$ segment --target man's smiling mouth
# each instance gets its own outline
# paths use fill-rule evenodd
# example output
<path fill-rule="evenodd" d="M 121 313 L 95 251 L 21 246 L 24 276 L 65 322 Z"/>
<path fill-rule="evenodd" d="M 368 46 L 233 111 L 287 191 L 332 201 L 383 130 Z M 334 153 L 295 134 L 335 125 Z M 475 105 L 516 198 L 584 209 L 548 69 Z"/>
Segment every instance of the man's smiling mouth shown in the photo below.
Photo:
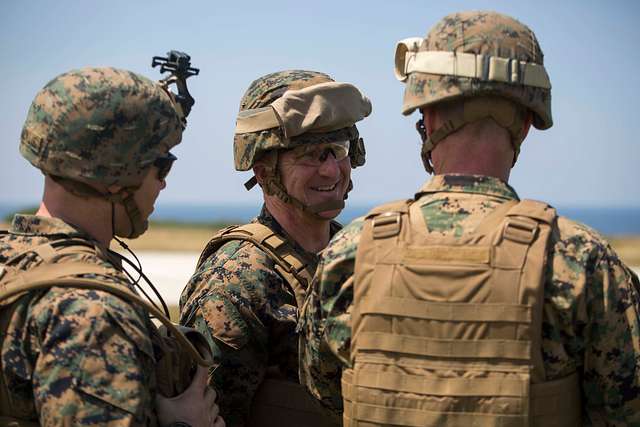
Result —
<path fill-rule="evenodd" d="M 337 182 L 332 185 L 322 186 L 315 187 L 311 187 L 312 189 L 316 191 L 327 192 L 334 191 L 338 184 Z"/>

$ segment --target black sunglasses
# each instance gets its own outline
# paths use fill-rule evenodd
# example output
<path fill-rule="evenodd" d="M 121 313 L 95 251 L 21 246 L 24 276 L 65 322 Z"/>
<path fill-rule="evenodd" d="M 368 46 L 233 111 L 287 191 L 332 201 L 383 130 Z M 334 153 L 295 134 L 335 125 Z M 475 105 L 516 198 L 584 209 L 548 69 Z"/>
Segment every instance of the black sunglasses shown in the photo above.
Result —
<path fill-rule="evenodd" d="M 158 179 L 161 181 L 165 179 L 169 173 L 171 169 L 173 162 L 178 159 L 176 156 L 169 152 L 163 156 L 159 157 L 155 160 L 153 164 L 158 170 Z"/>

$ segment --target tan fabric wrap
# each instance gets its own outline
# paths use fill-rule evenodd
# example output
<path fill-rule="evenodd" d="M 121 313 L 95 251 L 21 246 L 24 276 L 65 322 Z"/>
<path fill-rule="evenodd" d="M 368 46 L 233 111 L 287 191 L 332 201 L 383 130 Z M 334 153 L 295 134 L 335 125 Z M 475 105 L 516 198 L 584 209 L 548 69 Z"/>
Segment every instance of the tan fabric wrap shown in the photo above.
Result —
<path fill-rule="evenodd" d="M 539 64 L 522 61 L 515 59 L 469 53 L 442 51 L 417 51 L 423 39 L 413 38 L 408 38 L 397 43 L 395 57 L 395 75 L 398 80 L 405 81 L 410 73 L 417 72 L 438 75 L 446 75 L 456 77 L 461 77 L 498 82 L 550 89 L 551 85 L 548 75 L 544 66 Z"/>
<path fill-rule="evenodd" d="M 327 82 L 296 90 L 288 90 L 284 95 L 273 102 L 270 106 L 257 109 L 241 111 L 237 117 L 235 134 L 251 133 L 274 128 L 281 127 L 285 138 L 292 138 L 308 132 L 315 133 L 325 133 L 351 126 L 371 114 L 371 102 L 354 86 L 347 83 Z"/>
<path fill-rule="evenodd" d="M 219 232 L 208 242 L 199 258 L 196 269 L 227 242 L 235 240 L 241 240 L 250 242 L 265 252 L 275 263 L 275 269 L 283 278 L 289 286 L 294 295 L 298 308 L 302 307 L 305 299 L 308 287 L 313 277 L 314 271 L 310 271 L 310 262 L 301 255 L 295 252 L 287 240 L 264 225 L 259 223 L 250 223 L 244 225 L 227 227 Z"/>
<path fill-rule="evenodd" d="M 254 397 L 247 427 L 271 427 L 276 422 L 284 425 L 310 427 L 336 427 L 336 423 L 332 422 L 324 413 L 319 404 L 306 390 L 302 385 L 289 381 L 267 378 L 261 384 Z"/>
<path fill-rule="evenodd" d="M 549 236 L 556 217 L 555 210 L 539 201 L 507 202 L 487 216 L 474 232 L 459 238 L 430 237 L 420 207 L 410 200 L 379 207 L 367 216 L 356 256 L 351 350 L 352 368 L 343 371 L 344 426 L 434 426 L 439 425 L 514 426 L 580 426 L 580 394 L 576 374 L 557 381 L 546 382 L 541 347 L 544 270 Z"/>

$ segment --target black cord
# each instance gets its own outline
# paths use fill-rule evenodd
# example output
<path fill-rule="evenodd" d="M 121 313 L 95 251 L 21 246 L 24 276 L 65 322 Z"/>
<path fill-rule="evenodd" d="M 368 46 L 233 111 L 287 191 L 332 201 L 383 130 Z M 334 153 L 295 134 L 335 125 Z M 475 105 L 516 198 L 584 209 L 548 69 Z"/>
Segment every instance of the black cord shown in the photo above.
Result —
<path fill-rule="evenodd" d="M 142 293 L 149 302 L 159 310 L 161 309 L 152 298 L 146 292 L 139 283 L 140 279 L 142 278 L 152 290 L 157 298 L 160 302 L 163 310 L 167 318 L 170 318 L 170 313 L 168 307 L 159 292 L 155 287 L 147 276 L 143 273 L 141 263 L 133 251 L 121 240 L 115 235 L 115 204 L 112 200 L 111 205 L 111 222 L 113 238 L 118 242 L 120 246 L 131 254 L 137 263 L 137 266 L 130 260 L 126 257 L 114 251 L 109 249 L 110 253 L 122 261 L 124 261 L 140 275 L 135 281 L 132 275 L 125 269 L 123 269 L 135 287 L 137 289 Z"/>
<path fill-rule="evenodd" d="M 138 264 L 138 266 L 134 265 L 134 263 L 126 257 L 116 252 L 111 251 L 120 259 L 124 261 L 136 271 L 140 276 L 138 280 L 142 278 L 152 290 L 162 306 L 162 309 L 167 317 L 170 317 L 170 313 L 167 305 L 159 292 L 142 270 L 141 264 L 139 260 L 132 250 L 123 242 L 114 235 L 114 239 L 126 250 L 132 255 Z M 156 308 L 160 309 L 157 305 L 149 296 L 136 280 L 133 283 Z"/>

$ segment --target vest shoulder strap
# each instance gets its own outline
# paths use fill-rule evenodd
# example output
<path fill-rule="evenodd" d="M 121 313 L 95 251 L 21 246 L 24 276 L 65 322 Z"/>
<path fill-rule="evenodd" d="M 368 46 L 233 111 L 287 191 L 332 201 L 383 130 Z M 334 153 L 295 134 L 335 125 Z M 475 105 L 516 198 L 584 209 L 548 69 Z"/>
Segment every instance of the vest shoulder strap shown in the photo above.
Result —
<path fill-rule="evenodd" d="M 283 277 L 294 293 L 298 307 L 302 306 L 307 289 L 313 277 L 314 272 L 310 270 L 309 262 L 294 250 L 289 242 L 282 236 L 275 232 L 265 225 L 260 223 L 251 223 L 243 225 L 227 227 L 216 234 L 208 243 L 199 258 L 196 269 L 200 267 L 207 259 L 227 242 L 237 240 L 250 242 L 263 251 L 276 263 L 276 269 Z"/>
<path fill-rule="evenodd" d="M 375 207 L 367 213 L 365 219 L 371 221 L 371 231 L 373 239 L 379 239 L 392 237 L 400 233 L 402 225 L 402 216 L 408 213 L 410 206 L 413 201 L 412 199 L 405 199 L 388 203 Z"/>

